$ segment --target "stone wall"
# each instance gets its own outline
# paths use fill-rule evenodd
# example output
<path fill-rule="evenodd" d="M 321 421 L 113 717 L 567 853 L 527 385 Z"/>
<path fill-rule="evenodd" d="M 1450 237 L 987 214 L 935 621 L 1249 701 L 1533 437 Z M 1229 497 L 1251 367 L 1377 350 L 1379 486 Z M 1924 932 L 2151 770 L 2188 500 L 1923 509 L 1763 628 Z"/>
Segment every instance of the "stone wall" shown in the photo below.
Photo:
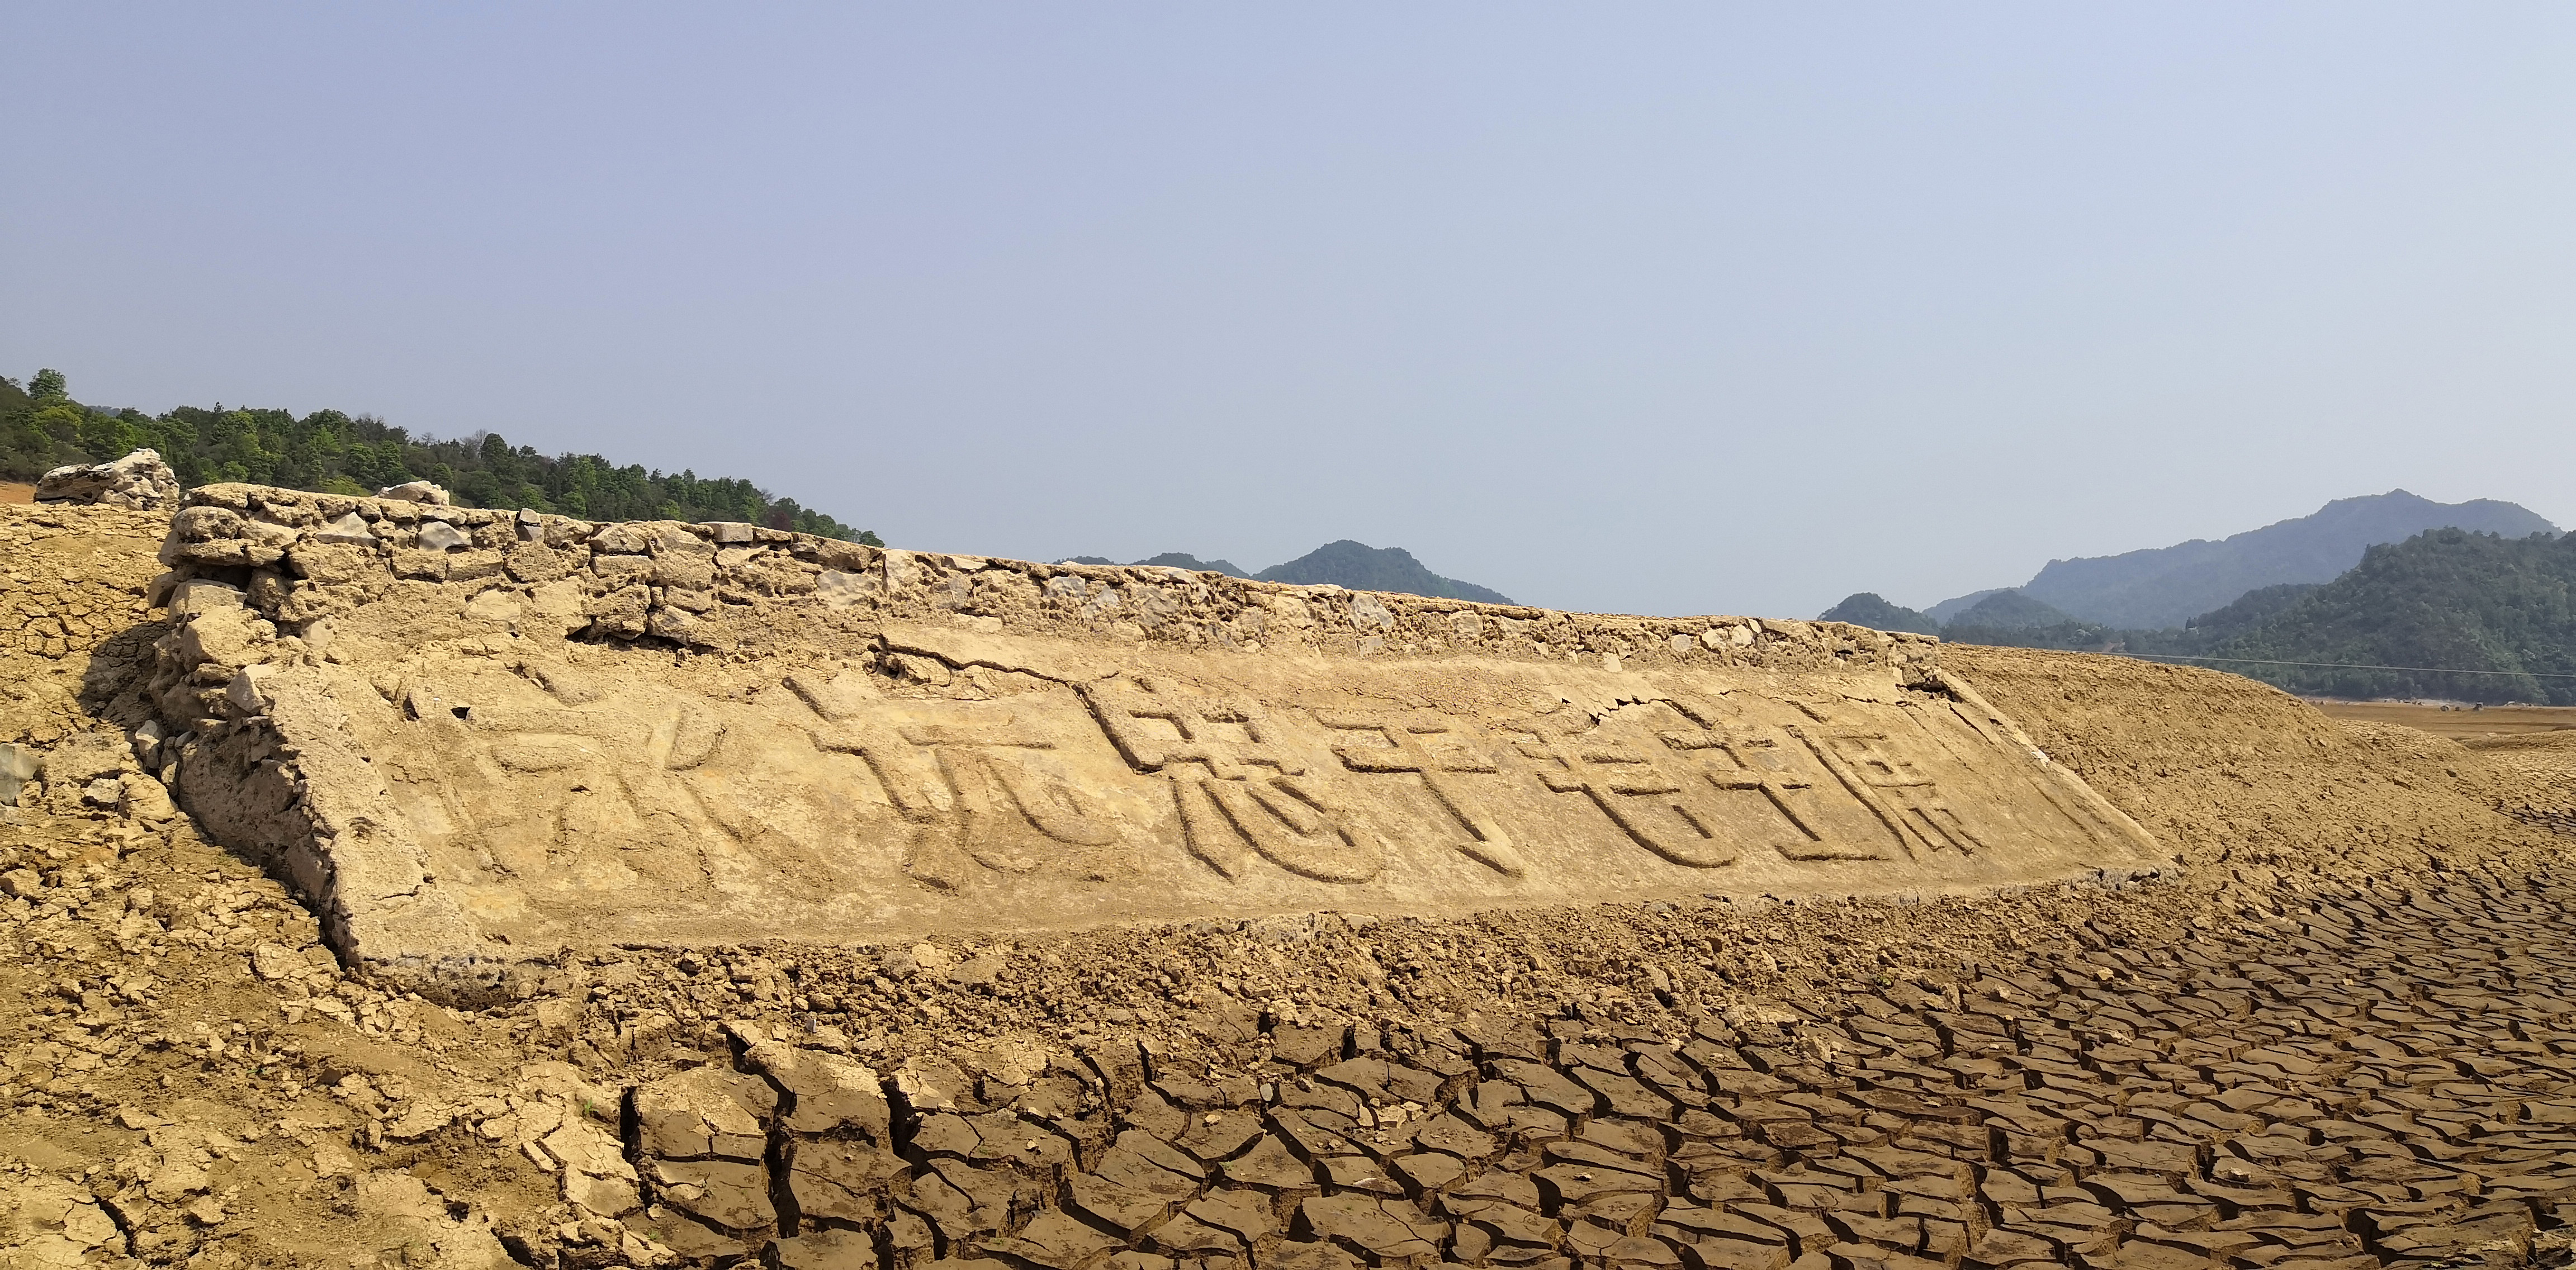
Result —
<path fill-rule="evenodd" d="M 168 516 L 109 507 L 0 506 L 0 825 L 44 814 L 108 821 L 161 820 L 173 813 L 169 799 L 139 758 L 152 753 L 149 737 L 131 734 L 144 720 L 140 701 L 117 701 L 118 689 L 152 664 L 151 640 L 161 632 L 145 600 L 152 570 L 152 545 L 165 529 Z"/>
<path fill-rule="evenodd" d="M 1089 568 L 887 550 L 739 525 L 619 524 L 237 486 L 193 490 L 173 519 L 154 596 L 173 616 L 150 688 L 184 803 L 218 839 L 273 860 L 305 894 L 346 956 L 451 991 L 471 991 L 513 960 L 574 943 L 724 944 L 763 935 L 845 943 L 952 929 L 1030 929 L 1333 909 L 1416 913 L 1663 895 L 1942 892 L 2163 865 L 2155 843 L 1938 662 L 1934 642 L 1838 624 L 1590 615 L 1250 581 L 1157 568 Z"/>
<path fill-rule="evenodd" d="M 1052 565 L 965 555 L 888 550 L 741 524 L 596 523 L 560 517 L 222 484 L 189 492 L 163 554 L 176 580 L 208 577 L 249 589 L 262 618 L 293 630 L 386 597 L 402 582 L 450 584 L 484 600 L 471 618 L 483 626 L 544 626 L 578 638 L 667 641 L 671 647 L 777 655 L 795 646 L 839 650 L 837 635 L 887 620 L 973 619 L 973 628 L 1255 652 L 1308 651 L 1362 656 L 1467 654 L 1624 667 L 1691 665 L 1790 671 L 1929 662 L 1936 640 L 1842 624 L 1732 617 L 1660 618 L 1591 614 L 1270 583 L 1165 568 Z"/>

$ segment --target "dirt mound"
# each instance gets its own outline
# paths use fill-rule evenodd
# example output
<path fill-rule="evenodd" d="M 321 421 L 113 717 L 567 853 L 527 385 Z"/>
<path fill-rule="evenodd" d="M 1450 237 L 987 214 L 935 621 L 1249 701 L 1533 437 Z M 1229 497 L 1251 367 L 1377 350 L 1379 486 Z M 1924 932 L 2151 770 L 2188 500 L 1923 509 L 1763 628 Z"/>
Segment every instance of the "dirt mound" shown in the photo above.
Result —
<path fill-rule="evenodd" d="M 10 741 L 46 762 L 0 835 L 0 1254 L 21 1264 L 863 1266 L 886 1270 L 1229 1270 L 1447 1262 L 1496 1267 L 2552 1264 L 2576 1215 L 2576 944 L 2567 933 L 2564 840 L 2494 809 L 2576 784 L 2540 750 L 2473 750 L 2403 729 L 2343 726 L 2248 680 L 2102 657 L 1951 648 L 1890 696 L 1944 707 L 2069 771 L 2155 835 L 2162 871 L 2012 879 L 1990 890 L 1775 894 L 1642 889 L 1615 902 L 1372 913 L 1353 903 L 1073 929 L 967 925 L 894 939 L 746 930 L 718 943 L 560 939 L 507 964 L 494 999 L 444 1007 L 332 949 L 261 843 L 222 845 L 142 795 L 184 747 L 149 730 L 174 690 L 227 693 L 242 676 L 160 686 L 173 629 L 144 603 L 159 527 L 101 509 L 7 510 L 8 546 L 57 565 L 0 572 L 0 606 L 84 619 L 0 653 Z M 1835 707 L 1807 685 L 1857 683 L 1852 659 L 1930 648 L 1766 623 L 1716 665 L 1657 667 L 1676 622 L 1528 617 L 1552 657 L 1429 649 L 1419 611 L 1369 637 L 1335 626 L 1294 654 L 1339 675 L 1390 648 L 1434 683 L 1549 663 L 1567 687 L 1618 638 L 1623 677 L 1741 677 L 1734 695 Z M 910 638 L 873 647 L 871 709 L 961 710 L 1000 667 Z M 568 657 L 658 658 L 654 692 L 723 683 L 723 649 L 608 636 Z M 308 752 L 274 732 L 236 790 L 279 776 Z M 1153 653 L 1157 637 L 1109 632 L 1071 652 Z M 1615 824 L 1594 792 L 1548 790 Z M 603 697 L 638 690 L 604 660 Z M 843 637 L 779 630 L 783 649 Z M 1608 716 L 1671 703 L 1609 699 Z M 458 638 L 424 620 L 416 644 Z"/>
<path fill-rule="evenodd" d="M 2275 876 L 2367 877 L 2377 871 L 2439 867 L 2453 858 L 2529 866 L 2556 849 L 2498 811 L 2529 780 L 2454 742 L 2402 726 L 2330 719 L 2298 699 L 2261 683 L 2215 671 L 2075 653 L 1950 646 L 1943 658 L 2005 710 L 2027 721 L 2034 739 L 2179 854 L 2191 885 L 2266 881 Z"/>

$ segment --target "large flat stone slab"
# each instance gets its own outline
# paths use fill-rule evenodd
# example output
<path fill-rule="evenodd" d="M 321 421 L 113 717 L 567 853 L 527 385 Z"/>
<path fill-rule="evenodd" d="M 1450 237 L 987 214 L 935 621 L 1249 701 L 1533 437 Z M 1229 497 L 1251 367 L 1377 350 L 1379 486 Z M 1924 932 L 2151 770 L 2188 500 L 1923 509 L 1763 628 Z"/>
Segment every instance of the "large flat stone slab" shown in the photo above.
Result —
<path fill-rule="evenodd" d="M 189 809 L 233 845 L 275 854 L 350 956 L 461 991 L 532 950 L 593 943 L 880 942 L 953 929 L 1037 929 L 1327 910 L 1422 913 L 1663 896 L 1856 894 L 1985 888 L 2165 864 L 2156 844 L 1939 663 L 1933 642 L 1831 624 L 1609 617 L 1254 582 L 1160 569 L 1097 569 L 891 551 L 738 526 L 623 525 L 221 485 L 192 492 L 163 551 L 177 627 L 163 643 L 155 692 Z"/>

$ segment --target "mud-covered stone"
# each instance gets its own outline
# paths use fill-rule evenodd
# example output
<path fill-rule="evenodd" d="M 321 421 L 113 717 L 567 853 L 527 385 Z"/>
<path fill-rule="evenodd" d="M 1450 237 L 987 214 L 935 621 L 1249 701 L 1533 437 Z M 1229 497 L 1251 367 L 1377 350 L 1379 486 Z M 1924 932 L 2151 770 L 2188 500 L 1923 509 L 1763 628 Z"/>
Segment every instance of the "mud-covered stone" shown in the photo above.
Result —
<path fill-rule="evenodd" d="M 1306 1199 L 1299 1207 L 1300 1229 L 1350 1248 L 1377 1262 L 1436 1258 L 1449 1233 L 1446 1223 L 1422 1214 L 1405 1200 L 1350 1196 L 1335 1196 Z"/>
<path fill-rule="evenodd" d="M 882 1148 L 871 1145 L 838 1141 L 798 1142 L 792 1153 L 787 1185 L 799 1211 L 808 1217 L 869 1226 L 885 1218 L 893 1182 L 909 1170 L 903 1161 Z"/>
<path fill-rule="evenodd" d="M 865 1231 L 825 1228 L 772 1242 L 765 1253 L 764 1263 L 768 1270 L 879 1270 L 881 1263 L 873 1237 Z"/>
<path fill-rule="evenodd" d="M 176 504 L 182 491 L 178 478 L 156 450 L 137 449 L 115 460 L 90 466 L 75 465 L 55 468 L 41 475 L 34 497 L 38 503 L 89 503 L 145 510 L 160 510 Z"/>
<path fill-rule="evenodd" d="M 759 1163 L 720 1159 L 690 1161 L 656 1160 L 650 1165 L 649 1176 L 654 1201 L 682 1210 L 714 1226 L 738 1232 L 775 1228 L 776 1212 L 769 1192 L 767 1170 Z"/>
<path fill-rule="evenodd" d="M 640 1144 L 644 1154 L 666 1160 L 726 1159 L 756 1161 L 764 1156 L 768 1138 L 767 1122 L 775 1113 L 778 1099 L 768 1084 L 757 1077 L 711 1065 L 684 1071 L 636 1089 L 635 1112 Z"/>
<path fill-rule="evenodd" d="M 746 1052 L 747 1066 L 768 1076 L 787 1096 L 788 1109 L 781 1121 L 790 1132 L 808 1135 L 825 1135 L 848 1131 L 878 1143 L 888 1142 L 889 1111 L 881 1077 L 867 1066 L 837 1055 L 766 1041 L 751 1045 Z"/>

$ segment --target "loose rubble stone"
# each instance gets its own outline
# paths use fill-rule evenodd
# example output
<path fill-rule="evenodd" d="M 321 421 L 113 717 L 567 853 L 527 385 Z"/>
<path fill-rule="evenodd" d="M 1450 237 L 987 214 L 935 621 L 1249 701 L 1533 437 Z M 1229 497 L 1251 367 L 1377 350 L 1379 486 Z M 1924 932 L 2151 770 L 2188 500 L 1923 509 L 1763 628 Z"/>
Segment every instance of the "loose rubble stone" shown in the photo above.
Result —
<path fill-rule="evenodd" d="M 119 459 L 91 466 L 64 466 L 47 471 L 40 479 L 35 496 L 39 504 L 71 503 L 94 504 L 156 511 L 175 506 L 183 491 L 175 474 L 155 450 L 138 448 Z"/>
<path fill-rule="evenodd" d="M 378 498 L 416 503 L 444 506 L 452 504 L 452 498 L 446 489 L 427 481 L 412 481 L 380 489 L 377 494 Z"/>

